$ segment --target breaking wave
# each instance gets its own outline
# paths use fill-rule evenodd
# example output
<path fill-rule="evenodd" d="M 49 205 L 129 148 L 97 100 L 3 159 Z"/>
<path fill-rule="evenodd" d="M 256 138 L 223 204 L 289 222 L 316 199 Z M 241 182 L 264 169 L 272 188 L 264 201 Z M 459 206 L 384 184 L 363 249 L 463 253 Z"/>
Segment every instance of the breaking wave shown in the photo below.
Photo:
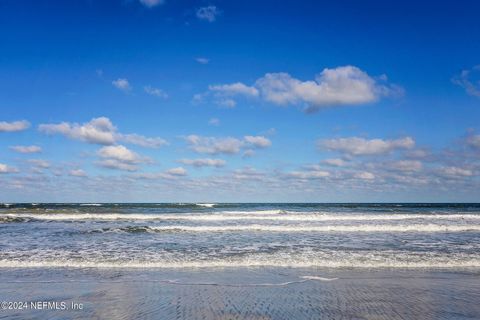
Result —
<path fill-rule="evenodd" d="M 298 226 L 282 225 L 262 225 L 256 224 L 254 225 L 215 226 L 187 226 L 181 225 L 159 226 L 131 226 L 116 228 L 104 228 L 100 231 L 107 232 L 202 232 L 273 232 L 283 233 L 298 232 L 359 232 L 363 233 L 368 232 L 392 232 L 396 233 L 403 232 L 424 232 L 428 233 L 441 232 L 457 232 L 480 231 L 480 225 L 440 225 L 436 224 L 416 225 L 352 225 L 354 226 L 346 225 Z"/>
<path fill-rule="evenodd" d="M 280 214 L 279 210 L 248 212 L 223 212 L 208 214 L 141 214 L 119 213 L 57 213 L 53 214 L 45 213 L 20 213 L 0 214 L 0 222 L 24 222 L 32 220 L 66 221 L 85 220 L 158 220 L 212 221 L 239 221 L 246 220 L 269 221 L 303 221 L 307 222 L 324 221 L 378 221 L 401 220 L 412 220 L 416 219 L 429 220 L 452 220 L 456 221 L 471 220 L 480 220 L 480 214 L 402 214 L 380 215 L 344 215 L 324 214 L 284 213 Z"/>

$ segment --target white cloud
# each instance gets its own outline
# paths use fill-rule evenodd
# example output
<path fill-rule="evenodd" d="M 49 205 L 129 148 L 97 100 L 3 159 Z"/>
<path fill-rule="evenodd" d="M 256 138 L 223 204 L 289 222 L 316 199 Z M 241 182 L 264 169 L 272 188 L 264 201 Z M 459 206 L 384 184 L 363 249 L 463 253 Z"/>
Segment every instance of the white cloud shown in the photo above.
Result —
<path fill-rule="evenodd" d="M 369 172 L 363 171 L 364 172 L 359 172 L 354 174 L 354 177 L 359 179 L 368 180 L 373 180 L 375 179 L 375 175 L 374 174 Z"/>
<path fill-rule="evenodd" d="M 260 148 L 265 148 L 271 146 L 271 141 L 267 138 L 263 136 L 245 136 L 244 139 L 247 143 L 255 147 Z"/>
<path fill-rule="evenodd" d="M 48 161 L 40 159 L 29 159 L 28 162 L 39 168 L 41 168 L 46 169 L 50 167 L 50 163 Z"/>
<path fill-rule="evenodd" d="M 234 179 L 243 181 L 248 180 L 252 181 L 253 180 L 257 181 L 261 181 L 266 178 L 265 177 L 265 173 L 261 172 L 256 169 L 252 167 L 245 167 L 243 168 L 234 170 L 232 177 Z"/>
<path fill-rule="evenodd" d="M 226 108 L 234 108 L 236 105 L 236 101 L 228 98 L 229 99 L 221 99 L 217 100 L 217 104 Z"/>
<path fill-rule="evenodd" d="M 187 174 L 187 170 L 181 167 L 175 167 L 177 168 L 173 168 L 166 171 L 167 174 L 175 176 L 185 176 Z"/>
<path fill-rule="evenodd" d="M 145 6 L 149 8 L 151 8 L 162 4 L 166 1 L 162 0 L 139 0 L 140 3 Z"/>
<path fill-rule="evenodd" d="M 151 138 L 136 134 L 119 134 L 117 139 L 123 142 L 138 145 L 143 147 L 152 148 L 158 148 L 165 145 L 169 145 L 167 141 L 159 137 Z"/>
<path fill-rule="evenodd" d="M 18 173 L 19 172 L 18 169 L 15 168 L 7 165 L 5 164 L 0 163 L 0 174 L 14 173 Z"/>
<path fill-rule="evenodd" d="M 189 144 L 192 150 L 199 153 L 214 154 L 218 154 L 222 153 L 227 154 L 235 154 L 240 152 L 242 148 L 248 147 L 265 148 L 271 146 L 271 141 L 263 136 L 246 136 L 242 139 L 239 139 L 231 137 L 222 138 L 208 137 L 204 137 L 196 135 L 188 135 L 185 139 Z"/>
<path fill-rule="evenodd" d="M 462 168 L 460 167 L 450 166 L 448 167 L 443 167 L 439 169 L 440 174 L 444 176 L 453 178 L 464 177 L 468 177 L 473 176 L 473 172 L 469 169 Z"/>
<path fill-rule="evenodd" d="M 209 90 L 226 96 L 231 96 L 240 95 L 250 97 L 256 97 L 259 95 L 259 91 L 255 87 L 251 87 L 244 84 L 240 82 L 236 82 L 238 83 L 219 85 L 213 85 L 209 86 Z"/>
<path fill-rule="evenodd" d="M 33 145 L 29 146 L 11 146 L 10 149 L 16 152 L 21 153 L 38 153 L 42 152 L 42 151 L 41 147 Z"/>
<path fill-rule="evenodd" d="M 257 80 L 256 84 L 265 100 L 278 105 L 284 105 L 304 103 L 308 106 L 306 111 L 315 111 L 323 107 L 339 105 L 353 105 L 370 103 L 376 101 L 381 97 L 400 93 L 401 89 L 394 86 L 387 86 L 380 83 L 380 80 L 370 77 L 367 73 L 354 66 L 345 66 L 332 69 L 325 68 L 314 80 L 307 81 L 303 81 L 293 78 L 287 73 L 269 73 Z"/>
<path fill-rule="evenodd" d="M 122 134 L 117 132 L 117 129 L 107 117 L 100 117 L 99 118 L 95 118 L 88 122 L 83 124 L 64 122 L 57 124 L 43 124 L 39 125 L 39 130 L 47 134 L 61 134 L 72 139 L 83 141 L 88 143 L 104 145 L 112 145 L 118 142 L 123 142 L 151 148 L 157 148 L 162 146 L 168 144 L 164 139 L 156 137 L 152 138 L 145 137 L 137 134 Z"/>
<path fill-rule="evenodd" d="M 251 149 L 247 149 L 249 150 L 245 150 L 242 156 L 242 157 L 247 158 L 251 157 L 255 155 L 255 151 Z"/>
<path fill-rule="evenodd" d="M 116 129 L 108 118 L 103 117 L 93 119 L 89 122 L 82 125 L 74 123 L 63 122 L 59 124 L 43 124 L 39 125 L 39 131 L 49 134 L 62 134 L 70 138 L 90 143 L 107 145 L 115 143 L 115 135 Z"/>
<path fill-rule="evenodd" d="M 138 168 L 137 164 L 150 162 L 150 158 L 141 157 L 141 156 L 122 145 L 117 145 L 113 146 L 106 146 L 101 148 L 97 153 L 102 159 L 101 161 L 97 162 L 97 164 L 103 167 L 111 169 L 116 169 L 128 171 L 136 171 Z"/>
<path fill-rule="evenodd" d="M 419 149 L 415 150 L 412 150 L 406 153 L 406 157 L 413 159 L 422 159 L 426 158 L 431 155 L 430 154 L 429 151 L 428 151 L 424 149 Z"/>
<path fill-rule="evenodd" d="M 467 140 L 468 145 L 472 146 L 470 147 L 479 148 L 480 150 L 480 135 L 472 135 L 468 137 Z"/>
<path fill-rule="evenodd" d="M 202 57 L 199 57 L 195 58 L 196 61 L 201 64 L 208 64 L 210 60 L 206 58 Z"/>
<path fill-rule="evenodd" d="M 191 149 L 196 152 L 200 153 L 213 154 L 225 153 L 226 154 L 233 154 L 238 153 L 243 145 L 242 141 L 238 139 L 230 137 L 225 138 L 203 137 L 196 135 L 190 135 L 185 138 L 189 144 Z"/>
<path fill-rule="evenodd" d="M 472 78 L 472 74 L 477 74 L 477 76 L 479 71 L 480 73 L 480 65 L 478 65 L 469 70 L 463 70 L 460 74 L 453 77 L 452 81 L 453 83 L 462 87 L 466 90 L 467 94 L 478 97 L 480 97 L 480 82 L 478 81 L 472 81 L 471 76 Z"/>
<path fill-rule="evenodd" d="M 201 93 L 197 94 L 194 94 L 193 98 L 192 99 L 192 103 L 195 104 L 199 104 L 203 102 L 204 102 L 205 99 L 207 95 L 207 93 Z"/>
<path fill-rule="evenodd" d="M 352 137 L 348 138 L 342 138 L 321 140 L 318 142 L 318 146 L 329 150 L 343 152 L 352 155 L 368 155 L 385 154 L 397 149 L 409 149 L 414 147 L 415 141 L 410 137 L 408 137 L 392 140 L 373 139 L 369 140 L 357 137 Z"/>
<path fill-rule="evenodd" d="M 75 177 L 86 177 L 87 175 L 85 171 L 81 169 L 74 169 L 69 171 L 69 175 Z"/>
<path fill-rule="evenodd" d="M 321 162 L 327 165 L 339 167 L 345 166 L 348 163 L 345 160 L 337 158 L 332 158 L 334 159 L 326 159 Z"/>
<path fill-rule="evenodd" d="M 197 167 L 223 167 L 226 163 L 225 161 L 221 159 L 216 159 L 205 158 L 201 159 L 182 159 L 178 161 L 186 165 L 191 165 Z"/>
<path fill-rule="evenodd" d="M 0 132 L 12 132 L 21 131 L 25 130 L 30 127 L 30 123 L 29 122 L 25 120 L 20 120 L 22 121 L 4 122 L 5 121 L 0 122 Z"/>
<path fill-rule="evenodd" d="M 422 162 L 417 160 L 398 160 L 400 161 L 395 161 L 389 164 L 389 167 L 396 170 L 401 171 L 412 172 L 416 172 L 421 170 L 423 166 Z"/>
<path fill-rule="evenodd" d="M 324 178 L 330 176 L 330 173 L 327 171 L 317 170 L 314 170 L 310 171 L 296 171 L 290 172 L 286 175 L 292 178 L 301 179 L 315 179 Z"/>
<path fill-rule="evenodd" d="M 143 161 L 140 156 L 134 152 L 122 145 L 116 145 L 114 146 L 107 146 L 103 147 L 98 151 L 98 155 L 103 158 L 109 158 L 124 162 L 133 163 L 138 163 Z"/>
<path fill-rule="evenodd" d="M 279 106 L 296 105 L 304 105 L 306 112 L 313 112 L 324 107 L 343 105 L 357 105 L 375 102 L 386 96 L 398 96 L 403 94 L 403 89 L 395 85 L 387 84 L 386 76 L 372 77 L 357 67 L 348 65 L 330 69 L 326 68 L 312 80 L 304 81 L 294 78 L 289 74 L 284 72 L 276 73 L 268 73 L 257 80 L 252 87 L 240 82 L 229 84 L 209 86 L 209 90 L 217 95 L 232 96 L 260 97 L 264 100 Z"/>
<path fill-rule="evenodd" d="M 131 87 L 128 80 L 124 78 L 119 78 L 116 80 L 112 81 L 112 85 L 113 85 L 117 88 L 125 92 L 127 92 L 131 90 Z"/>
<path fill-rule="evenodd" d="M 172 168 L 164 171 L 164 172 L 145 173 L 141 173 L 133 175 L 131 176 L 134 178 L 140 179 L 155 180 L 162 179 L 171 180 L 175 180 L 178 178 L 186 176 L 188 174 L 187 170 L 181 167 L 175 167 L 177 168 Z"/>
<path fill-rule="evenodd" d="M 220 120 L 217 118 L 212 118 L 209 120 L 209 124 L 214 126 L 218 126 L 220 124 Z"/>
<path fill-rule="evenodd" d="M 150 86 L 146 86 L 145 85 L 144 90 L 147 94 L 161 98 L 165 98 L 164 99 L 168 98 L 168 95 L 162 90 L 158 88 L 155 88 Z"/>
<path fill-rule="evenodd" d="M 109 169 L 114 169 L 126 171 L 136 171 L 138 170 L 138 166 L 130 163 L 126 163 L 115 159 L 104 159 L 96 163 L 100 166 Z"/>
<path fill-rule="evenodd" d="M 217 16 L 221 13 L 217 8 L 216 6 L 211 5 L 209 6 L 199 8 L 196 12 L 196 15 L 198 19 L 203 20 L 210 22 L 214 22 L 215 21 Z"/>

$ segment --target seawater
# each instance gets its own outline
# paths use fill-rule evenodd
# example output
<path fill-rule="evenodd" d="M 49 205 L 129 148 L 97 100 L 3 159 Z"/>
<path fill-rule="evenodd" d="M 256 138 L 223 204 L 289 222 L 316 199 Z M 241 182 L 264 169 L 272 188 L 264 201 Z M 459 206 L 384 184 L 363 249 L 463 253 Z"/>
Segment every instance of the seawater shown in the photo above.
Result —
<path fill-rule="evenodd" d="M 183 203 L 114 204 L 90 203 L 77 204 L 14 203 L 0 205 L 0 268 L 36 267 L 136 268 L 267 267 L 272 266 L 293 267 L 365 268 L 417 268 L 480 269 L 480 204 L 283 204 Z"/>

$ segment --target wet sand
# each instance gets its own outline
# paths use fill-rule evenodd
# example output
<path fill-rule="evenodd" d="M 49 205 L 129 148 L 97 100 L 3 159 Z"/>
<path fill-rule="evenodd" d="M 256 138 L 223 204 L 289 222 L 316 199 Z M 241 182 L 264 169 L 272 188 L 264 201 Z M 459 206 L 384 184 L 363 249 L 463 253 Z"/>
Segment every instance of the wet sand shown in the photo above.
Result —
<path fill-rule="evenodd" d="M 455 271 L 335 269 L 262 268 L 238 269 L 185 269 L 177 270 L 159 269 L 155 270 L 135 269 L 6 269 L 0 269 L 0 301 L 32 302 L 55 301 L 60 308 L 63 301 L 69 310 L 32 310 L 30 305 L 24 310 L 0 310 L 0 319 L 289 319 L 480 319 L 480 271 Z M 83 307 L 72 311 L 72 302 Z"/>

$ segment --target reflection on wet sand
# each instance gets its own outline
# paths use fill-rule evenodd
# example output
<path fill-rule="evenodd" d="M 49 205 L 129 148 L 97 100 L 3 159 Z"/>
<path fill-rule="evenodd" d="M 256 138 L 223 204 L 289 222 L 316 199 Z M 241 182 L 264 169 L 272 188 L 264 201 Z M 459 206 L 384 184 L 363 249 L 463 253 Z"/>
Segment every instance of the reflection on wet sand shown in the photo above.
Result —
<path fill-rule="evenodd" d="M 475 319 L 480 317 L 480 281 L 477 273 L 469 272 L 459 272 L 404 270 L 322 270 L 316 269 L 261 268 L 257 269 L 243 269 L 147 270 L 48 269 L 31 271 L 27 269 L 7 270 L 0 275 L 0 290 L 3 300 L 29 300 L 73 301 L 83 303 L 85 309 L 76 311 L 36 311 L 28 310 L 3 312 L 0 316 L 16 319 L 34 318 L 39 319 L 319 319 Z"/>

